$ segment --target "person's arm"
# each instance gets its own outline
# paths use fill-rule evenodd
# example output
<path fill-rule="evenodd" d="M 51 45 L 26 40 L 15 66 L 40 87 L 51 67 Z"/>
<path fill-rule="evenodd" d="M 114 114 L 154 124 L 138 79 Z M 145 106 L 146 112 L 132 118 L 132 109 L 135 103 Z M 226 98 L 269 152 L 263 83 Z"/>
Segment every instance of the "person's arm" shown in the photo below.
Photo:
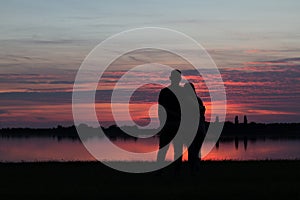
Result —
<path fill-rule="evenodd" d="M 201 112 L 203 112 L 204 115 L 206 110 L 206 109 L 203 103 L 203 102 L 200 97 L 196 97 L 198 98 L 199 107 Z"/>
<path fill-rule="evenodd" d="M 182 114 L 174 112 L 168 105 L 171 103 L 169 97 L 168 92 L 171 92 L 167 90 L 169 89 L 164 88 L 166 89 L 162 89 L 159 95 L 158 104 L 159 104 L 158 111 L 159 119 L 161 123 L 165 121 L 167 117 L 167 115 L 177 116 L 179 119 L 181 115 Z"/>
<path fill-rule="evenodd" d="M 160 123 L 161 123 L 166 120 L 166 112 L 164 106 L 164 90 L 163 88 L 159 94 L 158 103 L 158 115 Z"/>

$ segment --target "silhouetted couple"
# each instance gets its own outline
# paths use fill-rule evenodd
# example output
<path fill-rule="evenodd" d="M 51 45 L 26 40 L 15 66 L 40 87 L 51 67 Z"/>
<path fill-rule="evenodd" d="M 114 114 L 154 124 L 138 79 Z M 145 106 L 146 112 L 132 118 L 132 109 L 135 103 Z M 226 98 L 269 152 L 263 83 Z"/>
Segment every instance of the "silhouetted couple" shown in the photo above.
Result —
<path fill-rule="evenodd" d="M 187 142 L 185 138 L 190 134 L 188 126 L 185 128 L 183 136 L 179 136 L 175 137 L 178 132 L 181 121 L 183 116 L 189 117 L 185 114 L 191 112 L 191 116 L 195 109 L 200 109 L 196 113 L 200 114 L 199 122 L 197 132 L 195 137 L 191 144 L 188 148 L 188 161 L 190 165 L 192 170 L 196 170 L 199 166 L 200 158 L 200 151 L 203 141 L 205 137 L 205 108 L 201 99 L 196 94 L 194 85 L 191 83 L 186 83 L 184 87 L 180 86 L 181 76 L 181 70 L 172 70 L 170 77 L 171 84 L 167 87 L 162 89 L 159 95 L 158 104 L 159 102 L 158 114 L 161 126 L 159 141 L 159 149 L 157 157 L 157 162 L 164 162 L 169 146 L 172 141 L 174 149 L 174 161 L 176 172 L 180 169 L 182 161 L 183 147 Z M 186 110 L 182 113 L 180 102 L 183 104 L 189 106 L 184 106 Z"/>

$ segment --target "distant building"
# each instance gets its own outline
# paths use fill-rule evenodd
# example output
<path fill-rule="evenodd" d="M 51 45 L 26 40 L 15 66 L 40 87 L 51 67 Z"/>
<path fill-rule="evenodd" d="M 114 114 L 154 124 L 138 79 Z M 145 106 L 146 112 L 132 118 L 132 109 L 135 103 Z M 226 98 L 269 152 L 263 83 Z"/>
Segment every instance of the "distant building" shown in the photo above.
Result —
<path fill-rule="evenodd" d="M 235 116 L 235 123 L 236 125 L 240 123 L 239 122 L 238 116 Z"/>
<path fill-rule="evenodd" d="M 247 125 L 248 123 L 247 116 L 245 114 L 244 119 L 244 125 Z"/>
<path fill-rule="evenodd" d="M 215 122 L 219 122 L 219 116 L 216 116 L 215 121 Z"/>

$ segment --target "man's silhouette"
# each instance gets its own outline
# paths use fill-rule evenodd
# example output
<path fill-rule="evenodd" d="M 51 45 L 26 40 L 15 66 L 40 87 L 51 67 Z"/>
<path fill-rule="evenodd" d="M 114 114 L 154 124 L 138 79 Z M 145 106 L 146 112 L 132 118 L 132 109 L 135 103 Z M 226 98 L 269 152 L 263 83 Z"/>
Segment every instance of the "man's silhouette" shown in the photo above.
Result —
<path fill-rule="evenodd" d="M 161 130 L 159 140 L 159 147 L 160 149 L 157 156 L 157 161 L 162 162 L 165 160 L 166 154 L 169 147 L 170 143 L 175 136 L 179 128 L 181 119 L 181 113 L 180 104 L 178 98 L 182 93 L 183 89 L 179 84 L 181 80 L 181 70 L 172 70 L 170 77 L 171 84 L 167 87 L 161 90 L 158 101 L 159 105 L 158 112 L 159 119 L 161 124 Z M 174 149 L 174 158 L 178 158 L 177 162 L 181 163 L 182 149 L 182 145 L 178 144 L 177 143 L 180 142 L 180 138 L 176 144 L 173 143 Z M 163 150 L 162 148 L 166 146 Z"/>

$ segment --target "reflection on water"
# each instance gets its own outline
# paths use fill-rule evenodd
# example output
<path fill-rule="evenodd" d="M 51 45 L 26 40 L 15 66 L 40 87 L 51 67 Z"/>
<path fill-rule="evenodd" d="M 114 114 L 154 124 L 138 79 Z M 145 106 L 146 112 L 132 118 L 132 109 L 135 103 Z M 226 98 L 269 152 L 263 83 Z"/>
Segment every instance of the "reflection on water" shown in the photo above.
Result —
<path fill-rule="evenodd" d="M 224 141 L 219 143 L 219 147 L 212 150 L 204 159 L 209 160 L 258 160 L 275 159 L 273 160 L 280 159 L 300 159 L 300 139 L 276 139 L 254 140 L 249 140 L 246 138 L 242 139 L 236 139 L 229 141 Z"/>
<path fill-rule="evenodd" d="M 79 140 L 58 140 L 54 138 L 0 138 L 0 161 L 10 161 L 14 162 L 25 161 L 42 161 L 55 160 L 59 161 L 80 160 L 92 160 L 93 158 L 86 150 Z"/>
<path fill-rule="evenodd" d="M 91 161 L 96 159 L 92 157 L 79 140 L 70 140 L 68 139 L 58 140 L 54 138 L 0 138 L 0 161 L 18 162 L 25 161 L 47 161 L 51 160 L 58 161 Z M 210 153 L 203 158 L 205 160 L 254 160 L 277 159 L 300 159 L 300 139 L 289 139 L 281 140 L 283 139 L 248 140 L 247 138 L 241 139 L 236 138 L 232 140 L 222 141 L 217 143 Z M 146 142 L 135 140 L 119 140 L 113 141 L 121 148 L 123 148 L 132 152 L 150 152 L 158 148 L 158 142 L 156 138 L 151 139 Z M 125 156 L 120 157 L 116 152 L 105 152 L 104 154 L 103 160 L 125 160 L 129 161 L 140 160 L 145 160 L 142 155 L 123 157 Z M 97 147 L 98 146 L 105 147 L 107 143 L 100 139 L 92 139 L 87 142 Z M 167 155 L 167 160 L 172 160 L 173 156 L 173 149 L 172 144 Z M 154 155 L 149 161 L 154 161 L 156 156 Z M 184 160 L 188 157 L 185 153 Z"/>

